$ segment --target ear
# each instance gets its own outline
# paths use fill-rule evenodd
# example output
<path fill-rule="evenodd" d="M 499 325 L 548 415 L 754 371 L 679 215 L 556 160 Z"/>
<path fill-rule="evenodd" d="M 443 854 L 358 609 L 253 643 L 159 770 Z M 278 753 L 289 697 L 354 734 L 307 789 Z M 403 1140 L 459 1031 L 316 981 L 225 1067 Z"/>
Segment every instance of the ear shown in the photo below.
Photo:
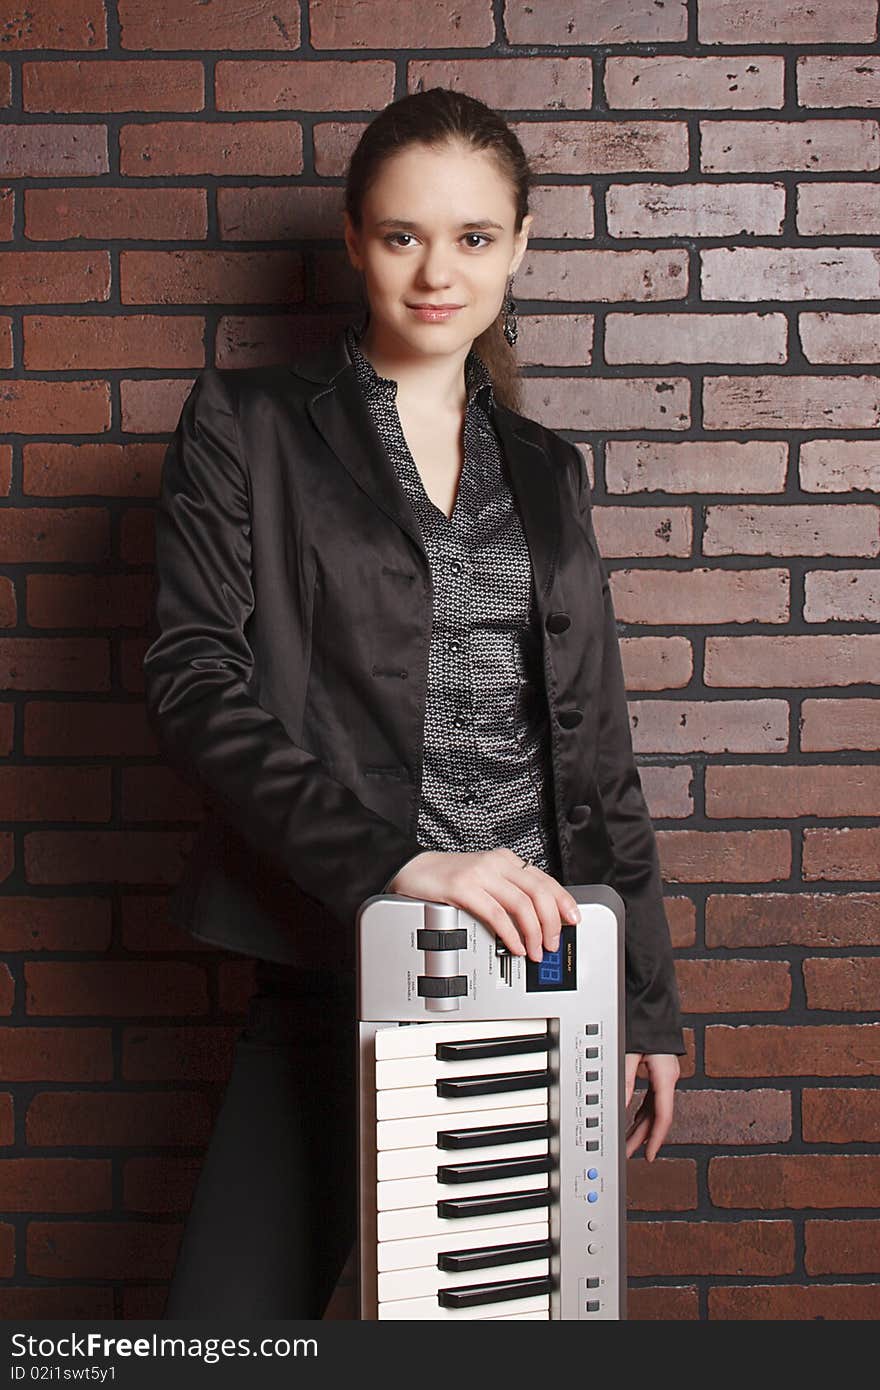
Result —
<path fill-rule="evenodd" d="M 360 238 L 346 209 L 343 213 L 344 225 L 344 238 L 350 262 L 355 270 L 362 270 L 360 250 Z"/>
<path fill-rule="evenodd" d="M 533 218 L 532 214 L 528 214 L 524 217 L 521 229 L 514 237 L 514 253 L 507 276 L 512 277 L 518 268 L 525 253 Z"/>

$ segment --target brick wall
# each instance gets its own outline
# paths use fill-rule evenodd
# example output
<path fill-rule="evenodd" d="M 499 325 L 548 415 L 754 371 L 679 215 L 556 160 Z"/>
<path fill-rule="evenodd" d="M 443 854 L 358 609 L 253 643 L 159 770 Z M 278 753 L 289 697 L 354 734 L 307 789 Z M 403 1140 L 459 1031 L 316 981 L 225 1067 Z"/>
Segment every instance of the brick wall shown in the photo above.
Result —
<path fill-rule="evenodd" d="M 655 1164 L 630 1161 L 631 1314 L 640 1318 L 875 1318 L 880 1316 L 880 1022 L 878 619 L 880 90 L 876 0 L 761 0 L 469 1 L 463 5 L 281 0 L 193 5 L 176 0 L 32 0 L 0 25 L 0 484 L 3 569 L 0 575 L 0 915 L 2 1032 L 0 1318 L 157 1317 L 251 985 L 250 962 L 200 948 L 169 925 L 165 905 L 201 812 L 191 792 L 160 760 L 144 717 L 140 668 L 150 622 L 153 506 L 166 442 L 198 369 L 283 360 L 293 342 L 318 341 L 350 311 L 355 288 L 341 239 L 341 174 L 363 121 L 393 97 L 423 85 L 460 85 L 508 113 L 538 172 L 534 237 L 516 282 L 528 411 L 580 444 L 595 492 L 597 534 L 612 573 L 637 751 L 658 836 L 690 1042 L 671 1140 Z"/>

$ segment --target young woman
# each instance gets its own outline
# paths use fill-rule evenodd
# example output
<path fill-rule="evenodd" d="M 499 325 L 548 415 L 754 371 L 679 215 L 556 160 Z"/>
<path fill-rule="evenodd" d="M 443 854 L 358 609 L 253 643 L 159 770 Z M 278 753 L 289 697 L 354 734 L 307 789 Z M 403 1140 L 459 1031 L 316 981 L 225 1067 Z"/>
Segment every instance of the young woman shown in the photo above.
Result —
<path fill-rule="evenodd" d="M 520 412 L 511 285 L 528 243 L 530 171 L 521 145 L 502 118 L 475 98 L 435 88 L 391 103 L 366 129 L 350 163 L 345 193 L 345 245 L 362 282 L 365 313 L 317 351 L 300 353 L 292 367 L 202 371 L 166 455 L 157 525 L 157 635 L 145 658 L 147 704 L 168 757 L 207 795 L 210 811 L 173 902 L 177 920 L 197 937 L 257 957 L 257 986 L 184 1233 L 165 1316 L 320 1317 L 356 1236 L 354 925 L 359 904 L 384 891 L 457 905 L 483 921 L 510 950 L 539 961 L 577 906 L 564 884 L 611 882 L 626 903 L 626 1100 L 640 1068 L 649 1083 L 626 1139 L 628 1155 L 644 1143 L 652 1161 L 668 1132 L 684 1043 L 654 835 L 634 761 L 611 593 L 592 527 L 589 489 L 577 448 Z"/>

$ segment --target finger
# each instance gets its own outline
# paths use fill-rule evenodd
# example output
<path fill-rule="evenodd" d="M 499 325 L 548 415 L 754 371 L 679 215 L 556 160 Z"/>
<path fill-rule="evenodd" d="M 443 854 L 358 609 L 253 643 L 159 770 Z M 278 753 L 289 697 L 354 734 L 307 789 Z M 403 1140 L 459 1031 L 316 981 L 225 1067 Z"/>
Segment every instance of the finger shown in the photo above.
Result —
<path fill-rule="evenodd" d="M 630 1132 L 627 1136 L 626 1143 L 626 1157 L 629 1158 L 637 1150 L 648 1134 L 651 1127 L 652 1119 L 651 1115 L 646 1115 Z"/>
<path fill-rule="evenodd" d="M 517 927 L 503 907 L 486 889 L 477 888 L 459 896 L 459 905 L 472 916 L 483 922 L 493 933 L 513 954 L 521 956 L 526 955 L 526 949 Z"/>
<path fill-rule="evenodd" d="M 487 891 L 500 903 L 514 923 L 531 959 L 539 964 L 543 958 L 544 948 L 544 925 L 537 913 L 531 891 L 516 883 L 511 877 L 500 876 L 492 882 Z"/>
<path fill-rule="evenodd" d="M 638 1069 L 642 1056 L 640 1053 L 625 1053 L 625 1107 L 628 1107 L 633 1093 Z"/>
<path fill-rule="evenodd" d="M 646 1149 L 646 1158 L 652 1162 L 665 1139 L 672 1125 L 674 1102 L 674 1086 L 670 1083 L 660 1084 L 654 1093 L 654 1107 L 655 1119 Z"/>

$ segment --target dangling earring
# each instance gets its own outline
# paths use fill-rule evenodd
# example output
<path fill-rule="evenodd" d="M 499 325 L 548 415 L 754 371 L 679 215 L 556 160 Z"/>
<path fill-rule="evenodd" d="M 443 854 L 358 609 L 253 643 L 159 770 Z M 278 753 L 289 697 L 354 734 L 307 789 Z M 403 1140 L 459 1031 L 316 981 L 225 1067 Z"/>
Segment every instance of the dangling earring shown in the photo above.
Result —
<path fill-rule="evenodd" d="M 518 336 L 517 321 L 515 313 L 516 303 L 512 296 L 512 286 L 513 282 L 512 277 L 508 284 L 507 295 L 504 305 L 504 316 L 503 331 L 505 339 L 511 348 L 515 345 Z"/>

